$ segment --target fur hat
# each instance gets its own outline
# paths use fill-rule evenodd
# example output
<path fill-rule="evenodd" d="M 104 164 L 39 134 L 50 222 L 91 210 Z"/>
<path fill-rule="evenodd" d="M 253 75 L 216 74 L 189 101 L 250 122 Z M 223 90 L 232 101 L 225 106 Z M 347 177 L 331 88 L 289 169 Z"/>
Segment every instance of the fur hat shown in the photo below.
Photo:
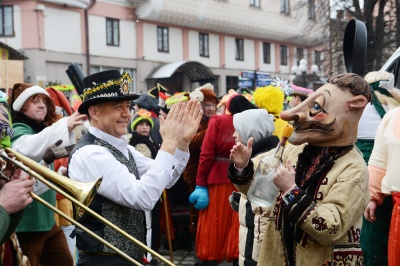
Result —
<path fill-rule="evenodd" d="M 146 121 L 150 124 L 151 130 L 154 126 L 154 123 L 151 117 L 151 112 L 145 109 L 140 109 L 135 115 L 132 120 L 131 128 L 132 132 L 134 130 L 136 130 L 136 126 L 142 121 Z"/>
<path fill-rule="evenodd" d="M 269 86 L 261 88 L 257 88 L 253 96 L 254 102 L 257 107 L 266 109 L 270 114 L 275 114 L 279 115 L 283 110 L 284 97 L 284 93 L 280 88 L 269 85 Z"/>
<path fill-rule="evenodd" d="M 234 115 L 243 111 L 251 109 L 256 109 L 258 108 L 249 101 L 243 95 L 239 94 L 233 94 L 229 99 L 226 104 L 226 107 L 229 112 Z"/>
<path fill-rule="evenodd" d="M 207 83 L 202 86 L 198 88 L 197 88 L 192 92 L 189 94 L 190 99 L 196 99 L 200 102 L 207 101 L 205 102 L 210 102 L 216 104 L 217 102 L 217 97 L 215 93 L 214 92 L 214 87 L 211 83 Z"/>
<path fill-rule="evenodd" d="M 246 110 L 242 112 L 238 113 L 233 116 L 233 123 L 235 130 L 237 130 L 244 144 L 247 144 L 248 139 L 253 136 L 255 144 L 259 141 L 272 135 L 275 130 L 274 121 L 274 117 L 270 114 L 264 109 L 253 109 L 249 110 Z"/>
<path fill-rule="evenodd" d="M 48 93 L 50 97 L 53 101 L 57 110 L 57 107 L 61 107 L 70 117 L 72 114 L 72 112 L 70 104 L 64 93 L 58 90 L 51 87 L 49 87 L 45 89 Z"/>
<path fill-rule="evenodd" d="M 49 96 L 45 89 L 42 88 L 42 87 L 31 84 L 25 83 L 18 83 L 13 86 L 12 96 L 8 99 L 10 106 L 16 111 L 20 111 L 28 98 L 36 94 L 43 94 Z"/>
<path fill-rule="evenodd" d="M 204 96 L 204 100 L 202 101 L 206 102 L 210 102 L 216 104 L 217 102 L 217 97 L 215 93 L 211 90 L 207 89 L 201 89 L 200 91 L 202 92 Z"/>
<path fill-rule="evenodd" d="M 122 76 L 118 70 L 107 70 L 109 71 L 104 71 L 93 74 L 86 77 L 83 80 L 84 89 L 82 98 L 83 102 L 78 108 L 78 112 L 82 114 L 87 114 L 90 106 L 100 103 L 107 102 L 127 100 L 132 100 L 138 98 L 139 96 L 135 94 L 130 94 L 129 87 L 130 89 L 131 78 L 127 72 L 123 72 Z"/>

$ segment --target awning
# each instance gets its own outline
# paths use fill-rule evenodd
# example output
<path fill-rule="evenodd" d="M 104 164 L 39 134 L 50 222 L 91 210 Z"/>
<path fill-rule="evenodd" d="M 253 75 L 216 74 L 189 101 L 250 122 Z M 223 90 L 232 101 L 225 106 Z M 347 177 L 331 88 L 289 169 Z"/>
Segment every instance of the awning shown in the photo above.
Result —
<path fill-rule="evenodd" d="M 147 79 L 161 79 L 170 78 L 174 73 L 179 72 L 186 74 L 191 81 L 197 81 L 214 80 L 215 76 L 208 67 L 201 63 L 194 61 L 181 61 L 172 63 L 164 64 L 157 67 L 150 73 Z"/>
<path fill-rule="evenodd" d="M 9 46 L 2 42 L 0 42 L 0 47 L 6 49 L 8 51 L 9 55 L 9 60 L 24 60 L 29 58 L 26 56 L 21 52 L 15 49 L 10 46 Z"/>

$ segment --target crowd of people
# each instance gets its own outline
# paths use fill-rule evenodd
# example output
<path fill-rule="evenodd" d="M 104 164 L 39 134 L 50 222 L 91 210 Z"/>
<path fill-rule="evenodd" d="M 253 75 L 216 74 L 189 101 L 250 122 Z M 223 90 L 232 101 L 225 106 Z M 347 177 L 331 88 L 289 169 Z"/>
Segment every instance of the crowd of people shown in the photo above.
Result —
<path fill-rule="evenodd" d="M 168 90 L 159 84 L 148 92 L 140 95 L 130 93 L 131 77 L 125 72 L 111 70 L 89 75 L 83 79 L 82 103 L 73 109 L 63 92 L 51 87 L 45 89 L 34 84 L 20 83 L 14 85 L 11 95 L 0 97 L 1 149 L 9 147 L 41 165 L 78 182 L 101 182 L 89 208 L 156 252 L 160 248 L 194 250 L 198 259 L 195 266 L 213 266 L 225 261 L 234 265 L 400 265 L 400 180 L 396 177 L 399 136 L 400 94 L 394 86 L 394 75 L 386 72 L 371 72 L 364 78 L 352 73 L 335 75 L 316 91 L 273 78 L 270 85 L 252 90 L 242 88 L 218 97 L 211 83 L 204 84 L 192 91 L 169 95 Z M 132 265 L 130 261 L 118 255 L 113 248 L 93 238 L 87 231 L 65 219 L 32 198 L 30 193 L 34 193 L 69 217 L 75 217 L 83 225 L 140 264 L 157 265 L 165 263 L 86 212 L 78 213 L 68 199 L 22 171 L 8 161 L 0 161 L 0 238 L 0 265 Z M 271 206 L 264 207 L 246 196 L 255 176 L 260 173 L 259 165 L 274 152 L 288 124 L 295 129 L 283 152 L 272 180 L 278 191 Z"/>

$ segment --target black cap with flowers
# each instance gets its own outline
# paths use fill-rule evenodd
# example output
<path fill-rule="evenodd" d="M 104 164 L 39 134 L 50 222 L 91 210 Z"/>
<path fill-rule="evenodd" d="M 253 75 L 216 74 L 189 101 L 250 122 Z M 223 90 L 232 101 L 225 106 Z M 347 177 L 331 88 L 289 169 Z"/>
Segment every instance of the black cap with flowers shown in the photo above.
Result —
<path fill-rule="evenodd" d="M 139 95 L 133 94 L 130 93 L 130 85 L 132 81 L 131 78 L 127 72 L 123 72 L 122 74 L 117 70 L 110 70 L 106 71 L 100 72 L 87 76 L 83 80 L 84 89 L 82 97 L 83 103 L 78 107 L 78 112 L 82 114 L 87 114 L 90 106 L 100 103 L 107 102 L 127 100 L 131 100 L 135 99 L 139 97 Z"/>

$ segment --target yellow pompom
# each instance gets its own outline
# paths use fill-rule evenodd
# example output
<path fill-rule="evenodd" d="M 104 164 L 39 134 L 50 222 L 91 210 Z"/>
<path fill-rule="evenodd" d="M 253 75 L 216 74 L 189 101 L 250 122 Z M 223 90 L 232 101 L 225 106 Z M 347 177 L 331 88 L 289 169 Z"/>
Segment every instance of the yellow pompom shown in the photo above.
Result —
<path fill-rule="evenodd" d="M 294 130 L 292 125 L 288 124 L 287 124 L 282 133 L 282 138 L 289 138 L 293 132 L 293 130 Z"/>
<path fill-rule="evenodd" d="M 253 98 L 254 102 L 257 107 L 266 109 L 270 114 L 274 114 L 278 115 L 283 111 L 284 95 L 283 91 L 280 88 L 269 85 L 270 86 L 257 88 L 254 93 Z"/>

